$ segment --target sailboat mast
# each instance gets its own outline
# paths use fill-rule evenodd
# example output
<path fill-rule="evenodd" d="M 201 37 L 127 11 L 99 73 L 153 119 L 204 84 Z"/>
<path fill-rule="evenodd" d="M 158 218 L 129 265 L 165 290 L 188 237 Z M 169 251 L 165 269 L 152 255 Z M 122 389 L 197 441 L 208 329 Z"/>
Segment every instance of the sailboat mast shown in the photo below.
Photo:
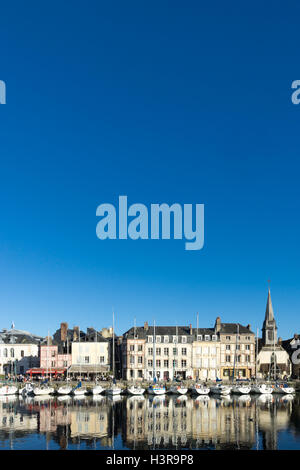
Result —
<path fill-rule="evenodd" d="M 256 344 L 256 375 L 255 373 L 256 377 L 256 384 L 257 382 L 258 366 L 258 327 L 257 329 Z"/>
<path fill-rule="evenodd" d="M 275 381 L 276 379 L 276 371 L 277 367 L 276 362 L 275 345 L 275 325 L 274 323 L 273 330 L 273 347 L 274 363 L 274 375 L 273 377 Z"/>
<path fill-rule="evenodd" d="M 156 350 L 155 352 L 156 344 L 155 327 L 155 319 L 154 321 L 154 325 L 153 342 L 153 381 L 154 381 L 156 376 L 155 361 L 155 356 Z"/>
<path fill-rule="evenodd" d="M 234 364 L 233 373 L 232 382 L 234 381 L 235 375 L 236 359 L 237 352 L 238 338 L 239 330 L 239 326 L 237 323 L 237 327 L 236 344 L 234 358 Z"/>
<path fill-rule="evenodd" d="M 79 363 L 80 369 L 79 367 L 80 373 L 80 382 L 81 380 L 81 364 L 82 358 L 81 353 L 80 338 L 80 325 L 79 327 L 79 355 L 80 365 Z"/>
<path fill-rule="evenodd" d="M 115 378 L 115 349 L 114 334 L 114 310 L 113 312 L 113 378 Z"/>

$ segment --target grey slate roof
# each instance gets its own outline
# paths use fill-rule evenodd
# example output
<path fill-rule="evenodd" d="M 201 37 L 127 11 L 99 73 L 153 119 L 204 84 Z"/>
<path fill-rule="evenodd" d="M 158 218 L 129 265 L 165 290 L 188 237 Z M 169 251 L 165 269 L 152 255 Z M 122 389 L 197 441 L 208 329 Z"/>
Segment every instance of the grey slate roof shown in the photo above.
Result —
<path fill-rule="evenodd" d="M 38 344 L 42 341 L 42 337 L 36 335 L 26 331 L 13 328 L 9 329 L 3 329 L 0 333 L 0 341 L 1 343 L 10 344 Z"/>

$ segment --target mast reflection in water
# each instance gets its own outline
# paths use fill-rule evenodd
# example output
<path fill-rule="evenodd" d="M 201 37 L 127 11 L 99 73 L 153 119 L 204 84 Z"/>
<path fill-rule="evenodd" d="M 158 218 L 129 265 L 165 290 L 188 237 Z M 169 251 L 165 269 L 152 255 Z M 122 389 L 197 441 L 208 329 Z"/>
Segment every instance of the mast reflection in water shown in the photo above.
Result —
<path fill-rule="evenodd" d="M 68 396 L 57 397 L 34 397 L 30 398 L 8 397 L 0 397 L 0 449 L 175 449 L 300 449 L 300 397 L 266 395 L 216 398 L 201 396 L 194 398 L 187 396 L 167 396 L 153 396 L 111 397 L 101 396 L 73 398 Z"/>

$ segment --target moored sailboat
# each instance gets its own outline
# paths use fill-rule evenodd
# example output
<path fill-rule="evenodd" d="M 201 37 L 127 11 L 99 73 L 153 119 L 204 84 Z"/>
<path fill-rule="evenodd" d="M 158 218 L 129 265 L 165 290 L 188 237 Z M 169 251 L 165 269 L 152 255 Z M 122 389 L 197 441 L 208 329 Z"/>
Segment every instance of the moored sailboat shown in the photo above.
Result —
<path fill-rule="evenodd" d="M 192 394 L 203 395 L 208 395 L 210 392 L 210 388 L 207 386 L 197 383 L 196 383 L 190 387 L 190 390 Z"/>
<path fill-rule="evenodd" d="M 18 391 L 17 387 L 9 385 L 2 385 L 4 386 L 0 387 L 0 396 L 2 396 L 15 395 Z"/>
<path fill-rule="evenodd" d="M 115 342 L 114 323 L 114 311 L 113 313 L 113 326 L 112 330 L 113 340 L 113 349 L 112 353 L 113 355 L 112 360 L 113 364 L 113 379 L 112 384 L 107 390 L 106 388 L 106 392 L 108 395 L 117 396 L 121 394 L 122 390 L 121 388 L 117 386 L 115 376 Z"/>

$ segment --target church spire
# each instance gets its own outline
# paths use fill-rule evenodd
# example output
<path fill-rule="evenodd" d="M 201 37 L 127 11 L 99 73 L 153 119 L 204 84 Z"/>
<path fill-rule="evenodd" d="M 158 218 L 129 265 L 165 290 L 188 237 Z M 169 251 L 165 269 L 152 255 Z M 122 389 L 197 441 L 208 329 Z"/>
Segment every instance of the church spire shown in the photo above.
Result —
<path fill-rule="evenodd" d="M 271 298 L 270 290 L 270 286 L 269 285 L 268 292 L 267 303 L 266 307 L 264 323 L 263 324 L 262 333 L 263 345 L 268 346 L 275 344 L 273 343 L 277 344 L 277 327 L 275 319 L 274 314 Z"/>
<path fill-rule="evenodd" d="M 270 287 L 269 287 L 268 291 L 267 306 L 266 304 L 265 321 L 267 322 L 274 321 L 274 315 L 273 308 L 272 304 L 270 291 Z"/>

